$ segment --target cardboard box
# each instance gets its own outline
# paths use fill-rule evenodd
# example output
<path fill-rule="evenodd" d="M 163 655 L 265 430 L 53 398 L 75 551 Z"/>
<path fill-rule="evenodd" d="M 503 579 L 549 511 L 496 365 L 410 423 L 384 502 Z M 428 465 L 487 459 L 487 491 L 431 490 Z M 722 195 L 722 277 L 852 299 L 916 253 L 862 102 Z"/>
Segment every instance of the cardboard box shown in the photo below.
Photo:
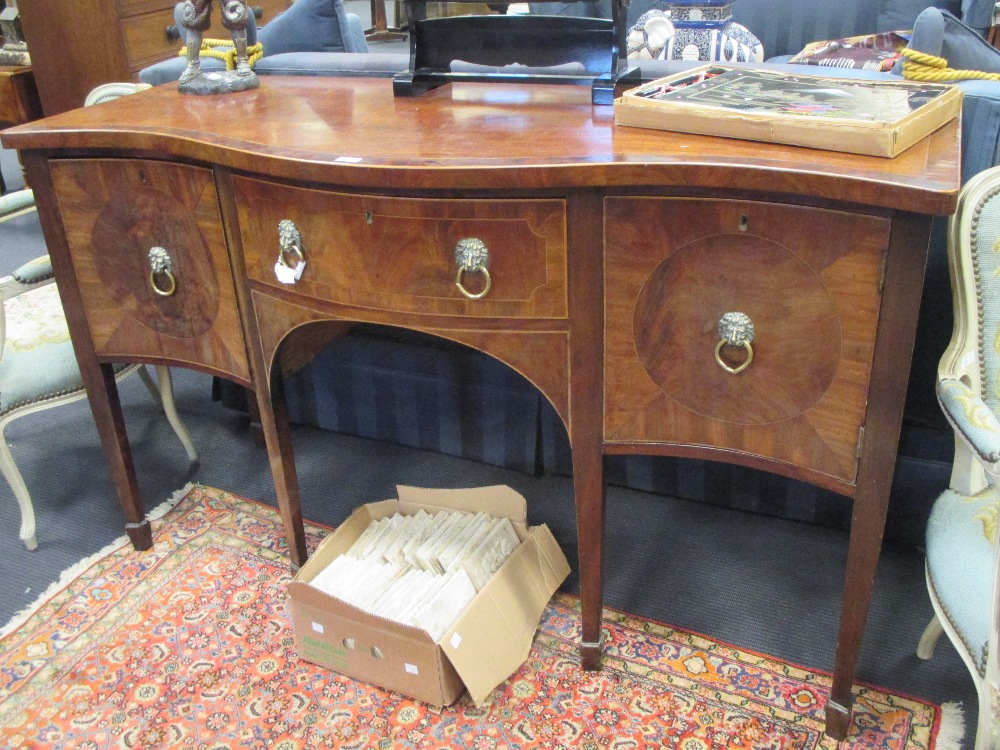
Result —
<path fill-rule="evenodd" d="M 466 688 L 475 703 L 482 703 L 496 686 L 516 671 L 526 659 L 543 609 L 569 572 L 568 562 L 546 525 L 527 527 L 525 498 L 507 485 L 458 490 L 397 487 L 399 499 L 367 504 L 357 509 L 336 531 L 326 538 L 289 584 L 289 608 L 293 623 L 295 644 L 301 658 L 362 681 L 372 683 L 433 705 L 451 705 Z M 307 584 L 338 555 L 345 553 L 371 522 L 398 512 L 409 516 L 421 509 L 433 513 L 441 510 L 482 511 L 510 519 L 522 542 L 438 643 L 423 630 L 396 623 L 360 610 Z"/>
<path fill-rule="evenodd" d="M 950 84 L 909 81 L 836 78 L 810 74 L 806 65 L 801 75 L 763 69 L 708 65 L 648 83 L 626 92 L 614 102 L 616 124 L 629 126 L 786 144 L 892 158 L 957 116 L 961 108 L 962 90 Z"/>

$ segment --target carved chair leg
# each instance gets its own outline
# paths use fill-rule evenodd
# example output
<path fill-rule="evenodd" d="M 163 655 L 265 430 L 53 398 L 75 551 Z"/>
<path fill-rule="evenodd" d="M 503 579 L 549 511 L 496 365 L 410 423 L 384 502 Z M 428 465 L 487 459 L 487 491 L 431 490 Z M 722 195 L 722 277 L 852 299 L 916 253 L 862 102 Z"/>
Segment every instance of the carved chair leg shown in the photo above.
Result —
<path fill-rule="evenodd" d="M 139 376 L 146 388 L 152 398 L 157 402 L 161 402 L 160 392 L 160 388 L 156 381 L 153 380 L 146 366 L 143 366 L 138 369 Z"/>
<path fill-rule="evenodd" d="M 166 416 L 171 426 L 184 447 L 190 462 L 197 462 L 198 454 L 189 434 L 179 416 L 176 409 L 172 389 L 172 377 L 168 367 L 160 365 L 156 367 L 159 386 L 158 391 L 159 397 Z"/>
<path fill-rule="evenodd" d="M 157 380 L 153 380 L 145 366 L 140 367 L 138 371 L 140 377 L 153 399 L 161 405 L 170 424 L 178 438 L 181 442 L 190 461 L 195 462 L 198 458 L 198 453 L 186 429 L 177 412 L 173 397 L 171 372 L 167 366 L 156 366 Z"/>
<path fill-rule="evenodd" d="M 21 511 L 21 524 L 19 536 L 29 550 L 34 550 L 37 546 L 36 525 L 31 498 L 20 472 L 16 465 L 3 433 L 3 426 L 0 426 L 0 471 L 12 489 Z"/>
<path fill-rule="evenodd" d="M 927 660 L 931 658 L 935 647 L 940 637 L 944 633 L 943 628 L 937 616 L 935 614 L 926 627 L 922 634 L 916 650 L 917 656 L 922 659 Z"/>
<path fill-rule="evenodd" d="M 1000 708 L 1000 696 L 997 685 L 987 679 L 977 684 L 979 695 L 978 718 L 975 741 L 974 750 L 995 750 L 1000 744 Z"/>

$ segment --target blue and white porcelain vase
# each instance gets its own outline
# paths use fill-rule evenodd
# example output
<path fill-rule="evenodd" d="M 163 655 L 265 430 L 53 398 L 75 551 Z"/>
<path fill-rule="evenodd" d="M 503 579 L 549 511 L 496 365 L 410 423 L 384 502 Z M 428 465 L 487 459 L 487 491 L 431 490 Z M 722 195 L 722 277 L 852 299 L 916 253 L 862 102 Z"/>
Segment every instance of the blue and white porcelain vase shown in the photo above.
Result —
<path fill-rule="evenodd" d="M 633 59 L 641 55 L 633 55 L 631 40 L 640 38 L 640 28 L 648 36 L 656 37 L 665 17 L 670 19 L 674 31 L 661 49 L 645 50 L 640 57 L 648 57 L 650 52 L 655 52 L 655 59 L 674 59 L 728 62 L 761 62 L 764 58 L 764 51 L 760 42 L 748 29 L 732 20 L 732 10 L 733 0 L 674 0 L 663 4 L 661 10 L 651 10 L 641 16 L 630 31 L 629 57 Z"/>

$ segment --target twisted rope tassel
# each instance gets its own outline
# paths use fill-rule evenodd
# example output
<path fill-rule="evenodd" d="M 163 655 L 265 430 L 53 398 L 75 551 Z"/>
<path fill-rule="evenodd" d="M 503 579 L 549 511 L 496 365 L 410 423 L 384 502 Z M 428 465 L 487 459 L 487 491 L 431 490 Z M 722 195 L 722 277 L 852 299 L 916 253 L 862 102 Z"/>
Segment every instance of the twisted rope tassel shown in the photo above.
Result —
<path fill-rule="evenodd" d="M 969 70 L 959 70 L 948 68 L 946 59 L 917 51 L 909 48 L 905 48 L 901 50 L 903 57 L 903 78 L 910 80 L 933 82 L 942 82 L 971 79 L 994 80 L 1000 80 L 1000 73 L 988 73 L 983 71 Z"/>
<path fill-rule="evenodd" d="M 235 70 L 236 62 L 236 50 L 232 40 L 214 39 L 203 39 L 200 49 L 201 56 L 214 57 L 224 61 L 227 70 Z M 259 42 L 247 47 L 248 63 L 252 67 L 263 55 L 263 44 Z M 187 53 L 186 44 L 179 52 L 179 56 L 186 57 Z"/>

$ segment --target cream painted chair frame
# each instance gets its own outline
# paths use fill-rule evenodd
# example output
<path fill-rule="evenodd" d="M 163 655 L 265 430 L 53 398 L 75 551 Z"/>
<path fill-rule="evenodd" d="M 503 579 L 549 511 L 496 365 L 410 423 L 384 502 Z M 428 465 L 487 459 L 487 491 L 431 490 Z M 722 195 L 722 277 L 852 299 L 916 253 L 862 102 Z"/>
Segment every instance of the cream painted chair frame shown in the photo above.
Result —
<path fill-rule="evenodd" d="M 37 548 L 36 525 L 32 499 L 20 471 L 15 462 L 5 435 L 5 430 L 10 423 L 27 415 L 84 399 L 86 392 L 81 382 L 79 389 L 17 407 L 0 417 L 0 471 L 12 489 L 21 512 L 20 538 L 29 550 Z M 198 454 L 191 439 L 176 410 L 173 396 L 170 370 L 165 366 L 156 366 L 158 382 L 154 382 L 144 365 L 129 365 L 115 374 L 117 383 L 137 371 L 152 396 L 160 402 L 171 426 L 183 445 L 189 459 L 192 463 L 198 460 Z M 5 341 L 5 313 L 0 311 L 0 359 Z"/>
<path fill-rule="evenodd" d="M 1000 193 L 1000 166 L 980 173 L 968 182 L 961 193 L 957 209 L 949 224 L 949 262 L 952 285 L 954 312 L 953 337 L 939 363 L 938 380 L 959 380 L 975 394 L 982 393 L 980 362 L 980 304 L 976 279 L 977 270 L 972 257 L 971 236 L 980 206 L 992 195 Z M 1000 541 L 994 540 L 992 615 L 985 672 L 985 677 L 980 675 L 974 655 L 970 653 L 950 621 L 934 590 L 928 569 L 927 574 L 928 590 L 935 614 L 919 641 L 917 656 L 929 660 L 942 633 L 946 633 L 969 670 L 976 687 L 979 700 L 975 750 L 1000 750 L 1000 660 L 998 656 L 998 638 L 1000 627 Z M 955 430 L 955 455 L 950 484 L 951 489 L 965 496 L 976 495 L 989 485 L 1000 486 L 1000 461 L 986 462 L 981 460 L 974 446 L 963 438 L 959 430 Z"/>

